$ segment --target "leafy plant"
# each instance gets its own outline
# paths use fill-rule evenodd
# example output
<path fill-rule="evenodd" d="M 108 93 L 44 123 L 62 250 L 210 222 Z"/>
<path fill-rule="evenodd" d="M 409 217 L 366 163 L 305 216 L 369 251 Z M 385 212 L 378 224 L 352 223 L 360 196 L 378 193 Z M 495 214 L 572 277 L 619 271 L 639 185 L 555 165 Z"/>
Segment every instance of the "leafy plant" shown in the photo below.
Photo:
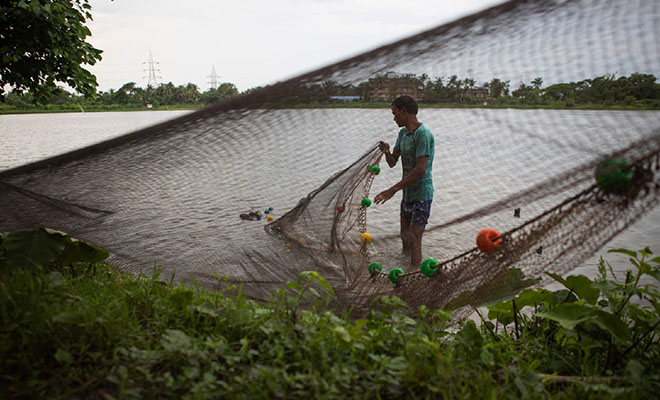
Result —
<path fill-rule="evenodd" d="M 157 271 L 149 277 L 126 274 L 99 262 L 93 268 L 76 268 L 91 260 L 81 256 L 68 269 L 56 263 L 70 261 L 68 235 L 43 229 L 31 232 L 2 234 L 0 280 L 0 384 L 4 398 L 313 398 L 324 399 L 347 398 L 578 398 L 593 399 L 644 396 L 658 391 L 657 290 L 658 258 L 651 258 L 650 250 L 627 252 L 638 272 L 629 272 L 623 281 L 616 280 L 608 263 L 601 262 L 599 278 L 593 280 L 578 276 L 557 279 L 566 287 L 557 291 L 525 289 L 519 294 L 502 291 L 490 308 L 481 330 L 472 319 L 453 325 L 450 311 L 423 307 L 415 309 L 396 297 L 377 297 L 368 313 L 358 318 L 346 310 L 339 315 L 327 307 L 335 292 L 317 272 L 303 272 L 266 302 L 257 303 L 232 290 L 232 297 L 184 281 L 163 283 Z M 617 324 L 616 317 L 627 324 L 629 336 Z M 514 271 L 511 283 L 527 281 Z M 470 302 L 483 300 L 476 296 Z"/>
<path fill-rule="evenodd" d="M 75 239 L 63 232 L 45 228 L 35 228 L 33 229 L 21 230 L 12 232 L 0 233 L 0 268 L 15 268 L 29 266 L 35 267 L 64 266 L 79 262 L 88 263 L 96 263 L 105 260 L 109 255 L 107 251 L 92 244 Z"/>
<path fill-rule="evenodd" d="M 484 321 L 484 327 L 498 340 L 510 340 L 509 331 L 518 342 L 518 347 L 540 359 L 548 372 L 553 373 L 586 376 L 593 375 L 640 374 L 641 370 L 654 379 L 646 383 L 658 386 L 658 365 L 657 357 L 660 353 L 658 342 L 660 319 L 660 293 L 656 287 L 660 278 L 660 257 L 652 257 L 652 252 L 648 247 L 638 251 L 622 249 L 613 249 L 608 252 L 627 255 L 635 270 L 628 270 L 622 282 L 610 264 L 601 258 L 597 277 L 593 280 L 581 274 L 563 278 L 555 274 L 546 274 L 566 288 L 552 292 L 545 289 L 525 290 L 512 299 L 488 307 L 488 321 Z M 498 333 L 501 326 L 503 334 Z"/>

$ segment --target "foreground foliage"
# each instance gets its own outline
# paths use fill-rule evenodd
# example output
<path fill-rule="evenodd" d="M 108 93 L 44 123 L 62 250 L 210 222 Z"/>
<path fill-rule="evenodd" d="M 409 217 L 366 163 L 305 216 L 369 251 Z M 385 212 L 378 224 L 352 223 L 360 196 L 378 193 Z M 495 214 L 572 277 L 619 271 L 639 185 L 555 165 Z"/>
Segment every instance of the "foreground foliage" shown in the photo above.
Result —
<path fill-rule="evenodd" d="M 653 258 L 649 249 L 633 252 L 625 250 L 635 268 L 620 283 L 606 273 L 612 269 L 602 261 L 599 278 L 593 280 L 580 276 L 557 279 L 567 287 L 559 291 L 529 290 L 489 306 L 480 329 L 472 319 L 455 325 L 447 311 L 424 308 L 412 310 L 398 298 L 378 298 L 367 316 L 358 319 L 331 311 L 332 288 L 316 272 L 305 272 L 276 293 L 268 304 L 259 305 L 242 297 L 239 289 L 228 285 L 216 292 L 161 280 L 157 271 L 150 277 L 127 275 L 99 262 L 108 256 L 102 249 L 84 244 L 56 231 L 36 230 L 1 234 L 0 246 L 0 383 L 4 398 L 487 398 L 566 398 L 643 397 L 658 391 L 658 286 L 639 283 L 650 277 L 656 283 L 660 273 L 660 257 Z"/>

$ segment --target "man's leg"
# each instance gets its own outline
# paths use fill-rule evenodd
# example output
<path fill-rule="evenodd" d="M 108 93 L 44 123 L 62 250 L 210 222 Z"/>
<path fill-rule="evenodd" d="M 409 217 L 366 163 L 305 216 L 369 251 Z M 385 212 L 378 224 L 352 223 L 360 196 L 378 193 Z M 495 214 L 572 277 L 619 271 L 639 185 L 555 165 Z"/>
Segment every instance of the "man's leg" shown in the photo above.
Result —
<path fill-rule="evenodd" d="M 410 233 L 409 231 L 412 214 L 412 204 L 407 203 L 402 200 L 400 204 L 400 235 L 402 242 L 402 250 L 403 254 L 407 256 L 411 254 L 410 239 Z"/>
<path fill-rule="evenodd" d="M 411 215 L 408 231 L 408 237 L 410 249 L 411 261 L 411 265 L 415 267 L 419 266 L 422 260 L 422 237 L 430 215 L 431 201 L 427 200 L 428 201 L 421 201 L 415 202 Z"/>
<path fill-rule="evenodd" d="M 415 225 L 410 225 L 409 232 L 409 242 L 411 253 L 411 266 L 417 267 L 421 264 L 422 258 L 422 238 L 424 231 L 419 226 Z"/>
<path fill-rule="evenodd" d="M 410 231 L 410 221 L 402 217 L 400 219 L 400 235 L 402 242 L 403 250 L 403 254 L 407 256 L 411 254 Z"/>

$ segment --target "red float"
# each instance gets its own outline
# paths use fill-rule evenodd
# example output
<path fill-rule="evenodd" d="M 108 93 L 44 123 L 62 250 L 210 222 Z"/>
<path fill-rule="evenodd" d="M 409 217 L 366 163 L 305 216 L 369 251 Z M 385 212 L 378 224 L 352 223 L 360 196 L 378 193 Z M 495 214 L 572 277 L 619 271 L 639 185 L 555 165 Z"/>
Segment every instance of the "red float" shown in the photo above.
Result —
<path fill-rule="evenodd" d="M 502 238 L 500 237 L 500 233 L 495 230 L 491 229 L 484 229 L 479 232 L 476 238 L 477 247 L 484 252 L 488 252 L 499 245 L 502 242 Z"/>

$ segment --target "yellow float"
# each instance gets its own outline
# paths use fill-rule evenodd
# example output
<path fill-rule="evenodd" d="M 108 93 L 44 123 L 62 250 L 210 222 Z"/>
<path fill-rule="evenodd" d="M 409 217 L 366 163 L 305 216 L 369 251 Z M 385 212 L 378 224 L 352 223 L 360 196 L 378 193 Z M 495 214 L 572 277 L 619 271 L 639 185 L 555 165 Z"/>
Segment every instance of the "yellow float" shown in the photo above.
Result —
<path fill-rule="evenodd" d="M 372 235 L 366 232 L 361 235 L 361 242 L 364 243 L 370 243 L 372 239 Z"/>

